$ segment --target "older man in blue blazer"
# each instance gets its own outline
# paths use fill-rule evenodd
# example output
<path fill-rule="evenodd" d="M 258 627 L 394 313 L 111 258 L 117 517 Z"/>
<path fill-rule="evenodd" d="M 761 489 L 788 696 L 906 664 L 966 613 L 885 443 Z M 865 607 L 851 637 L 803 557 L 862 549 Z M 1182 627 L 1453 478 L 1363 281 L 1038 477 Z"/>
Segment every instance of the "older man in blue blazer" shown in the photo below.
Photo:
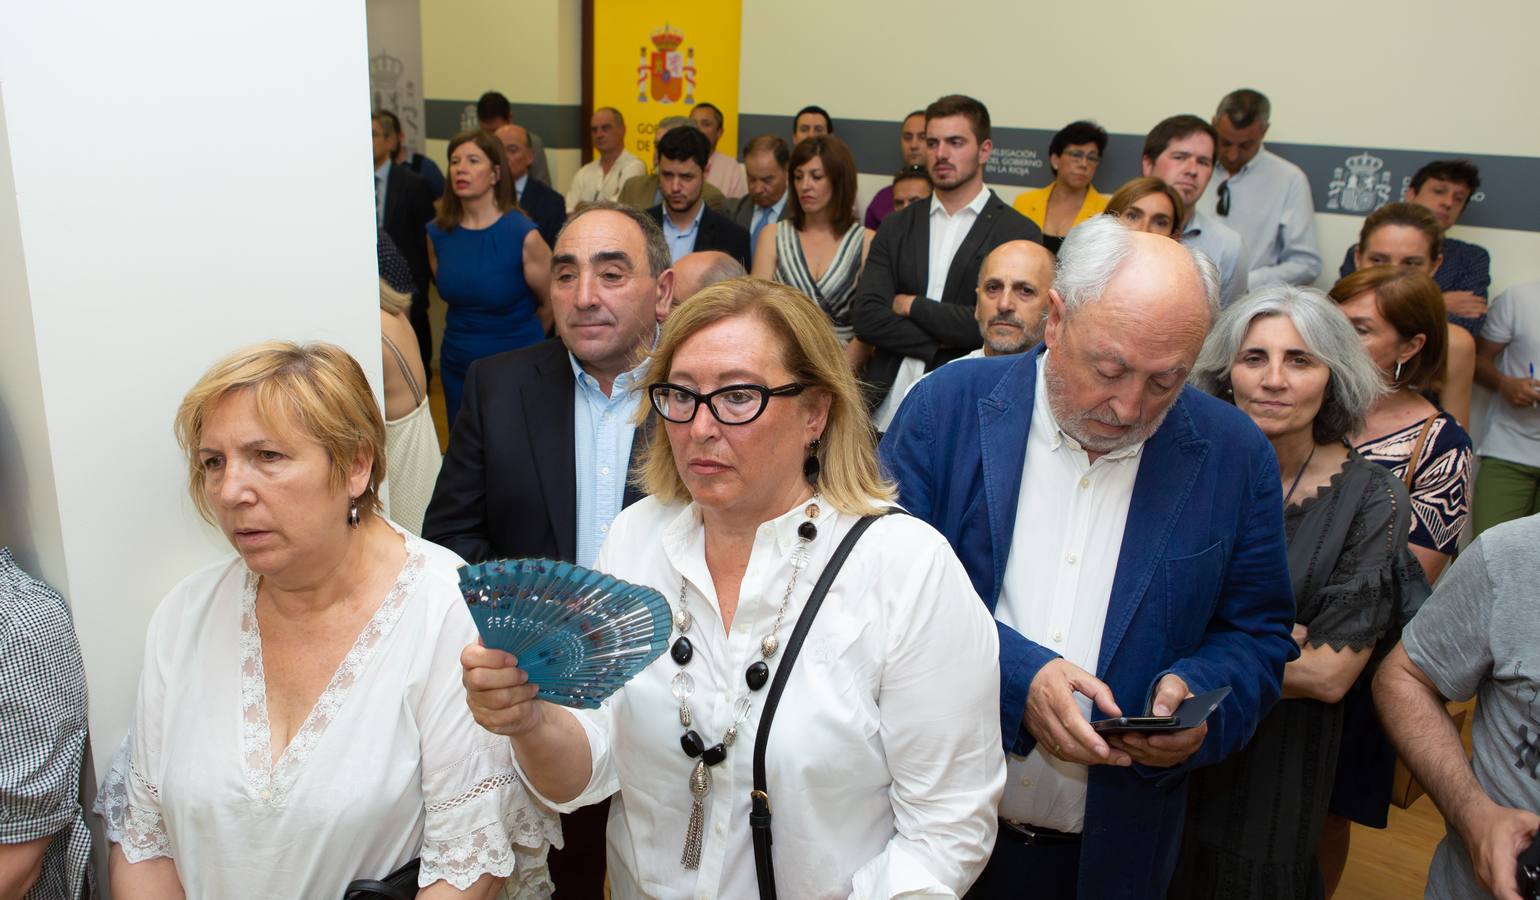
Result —
<path fill-rule="evenodd" d="M 1219 760 L 1245 745 L 1261 717 L 1279 697 L 1284 664 L 1297 656 L 1277 463 L 1264 436 L 1234 407 L 1183 386 L 1218 306 L 1218 276 L 1210 260 L 1163 236 L 1132 232 L 1110 217 L 1098 217 L 1073 229 L 1061 249 L 1042 347 L 1025 355 L 957 362 L 921 381 L 900 409 L 880 448 L 885 467 L 900 486 L 902 504 L 946 535 L 999 623 L 1002 725 L 1009 772 L 993 858 L 970 897 L 1163 898 L 1175 862 L 1184 816 L 1187 771 Z M 1184 698 L 1225 687 L 1231 692 L 1204 724 L 1183 731 L 1102 736 L 1088 723 L 1093 717 L 1170 714 Z"/>

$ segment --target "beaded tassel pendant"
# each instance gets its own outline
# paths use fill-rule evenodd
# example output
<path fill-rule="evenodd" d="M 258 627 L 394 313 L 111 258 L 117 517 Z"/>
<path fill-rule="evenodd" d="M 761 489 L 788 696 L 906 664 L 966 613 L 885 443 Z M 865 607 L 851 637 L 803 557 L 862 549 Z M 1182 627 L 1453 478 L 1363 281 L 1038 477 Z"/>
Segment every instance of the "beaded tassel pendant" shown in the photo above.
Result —
<path fill-rule="evenodd" d="M 701 758 L 696 764 L 689 779 L 689 787 L 693 799 L 681 861 L 682 866 L 688 870 L 697 870 L 700 865 L 704 826 L 704 798 L 710 791 L 712 779 L 709 768 Z"/>

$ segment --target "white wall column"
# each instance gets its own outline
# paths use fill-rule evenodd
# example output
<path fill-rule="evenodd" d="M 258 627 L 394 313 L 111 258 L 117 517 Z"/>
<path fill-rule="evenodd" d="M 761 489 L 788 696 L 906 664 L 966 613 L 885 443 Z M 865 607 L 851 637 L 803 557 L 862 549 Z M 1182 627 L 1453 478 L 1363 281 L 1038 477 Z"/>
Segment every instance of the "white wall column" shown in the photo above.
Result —
<path fill-rule="evenodd" d="M 0 37 L 0 543 L 14 547 L 22 564 L 60 589 L 72 605 L 88 671 L 94 756 L 101 766 L 130 725 L 147 619 L 166 591 L 195 568 L 231 550 L 199 517 L 186 496 L 186 467 L 171 434 L 172 417 L 183 394 L 212 362 L 236 347 L 271 338 L 334 341 L 353 352 L 377 386 L 380 372 L 365 6 L 278 0 L 241 5 L 173 0 L 62 0 L 46 3 L 5 3 Z"/>

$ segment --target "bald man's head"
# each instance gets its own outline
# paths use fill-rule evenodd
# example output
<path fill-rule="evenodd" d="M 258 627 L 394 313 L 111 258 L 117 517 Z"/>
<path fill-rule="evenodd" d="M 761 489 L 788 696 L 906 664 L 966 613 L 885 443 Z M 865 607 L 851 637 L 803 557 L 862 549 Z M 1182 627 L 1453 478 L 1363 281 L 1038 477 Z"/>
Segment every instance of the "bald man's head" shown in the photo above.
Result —
<path fill-rule="evenodd" d="M 986 258 L 981 267 L 977 289 L 976 318 L 980 328 L 985 356 L 1007 355 L 1022 352 L 1036 345 L 1042 338 L 1049 295 L 1054 275 L 1054 257 L 1041 245 L 1031 241 L 1017 240 L 998 245 Z"/>
<path fill-rule="evenodd" d="M 514 180 L 523 177 L 533 163 L 533 154 L 527 129 L 515 124 L 507 124 L 496 129 L 494 133 L 495 138 L 504 148 L 508 172 Z"/>
<path fill-rule="evenodd" d="M 740 262 L 722 251 L 697 251 L 680 258 L 674 265 L 675 287 L 671 309 L 676 307 L 702 289 L 721 282 L 745 276 L 746 271 Z"/>

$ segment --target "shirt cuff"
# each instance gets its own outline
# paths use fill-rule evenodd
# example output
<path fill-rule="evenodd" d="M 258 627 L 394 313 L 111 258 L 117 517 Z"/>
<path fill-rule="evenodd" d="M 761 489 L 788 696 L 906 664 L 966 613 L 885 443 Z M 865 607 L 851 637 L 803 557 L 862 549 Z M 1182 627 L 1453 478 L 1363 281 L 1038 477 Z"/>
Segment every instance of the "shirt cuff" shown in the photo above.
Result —
<path fill-rule="evenodd" d="M 947 886 L 901 844 L 890 842 L 882 853 L 857 870 L 852 879 L 851 900 L 900 897 L 911 898 L 957 898 L 957 891 Z"/>
<path fill-rule="evenodd" d="M 547 808 L 563 814 L 600 802 L 615 793 L 619 786 L 606 786 L 607 779 L 600 778 L 601 760 L 607 757 L 608 751 L 606 738 L 597 725 L 578 710 L 568 710 L 583 728 L 588 741 L 591 762 L 591 773 L 589 782 L 577 796 L 566 802 L 558 802 L 540 792 L 521 765 L 516 748 L 512 754 L 514 767 L 531 794 Z"/>

